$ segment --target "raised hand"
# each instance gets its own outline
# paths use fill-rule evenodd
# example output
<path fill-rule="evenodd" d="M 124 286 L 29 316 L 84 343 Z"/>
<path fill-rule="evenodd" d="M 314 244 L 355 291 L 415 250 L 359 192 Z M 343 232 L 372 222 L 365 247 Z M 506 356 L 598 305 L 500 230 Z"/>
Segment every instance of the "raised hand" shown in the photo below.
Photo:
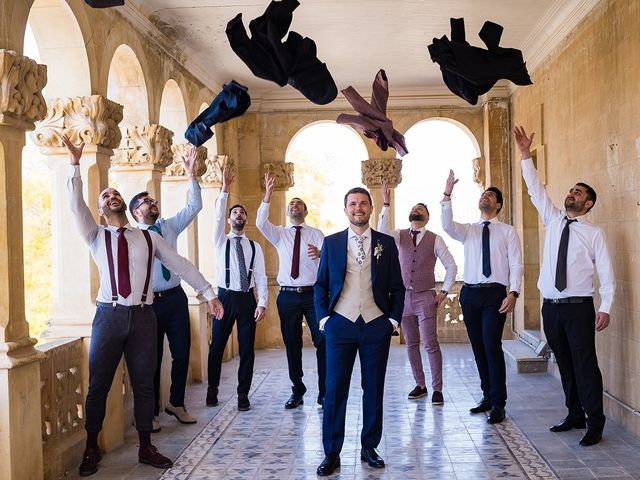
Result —
<path fill-rule="evenodd" d="M 80 145 L 76 146 L 70 141 L 69 137 L 66 134 L 62 136 L 62 140 L 69 152 L 71 164 L 75 166 L 79 165 L 85 143 L 83 141 Z"/>
<path fill-rule="evenodd" d="M 383 203 L 386 204 L 390 204 L 390 192 L 387 180 L 383 180 L 382 185 L 382 189 Z"/>
<path fill-rule="evenodd" d="M 444 194 L 446 196 L 450 196 L 456 183 L 460 180 L 455 178 L 453 170 L 450 170 L 449 175 L 446 182 Z"/>
<path fill-rule="evenodd" d="M 183 162 L 184 169 L 188 176 L 193 176 L 194 167 L 197 154 L 197 147 L 192 147 L 188 155 Z"/>
<path fill-rule="evenodd" d="M 269 203 L 275 184 L 275 176 L 272 175 L 268 172 L 266 172 L 264 176 L 265 190 L 264 200 L 263 198 L 264 203 Z"/>
<path fill-rule="evenodd" d="M 515 139 L 523 159 L 530 158 L 531 156 L 530 149 L 535 133 L 532 133 L 530 137 L 528 137 L 523 127 L 521 126 L 519 127 L 515 126 L 514 131 Z"/>
<path fill-rule="evenodd" d="M 233 184 L 235 177 L 236 176 L 231 174 L 231 173 L 226 166 L 225 166 L 222 173 L 222 192 L 228 193 L 231 185 Z"/>

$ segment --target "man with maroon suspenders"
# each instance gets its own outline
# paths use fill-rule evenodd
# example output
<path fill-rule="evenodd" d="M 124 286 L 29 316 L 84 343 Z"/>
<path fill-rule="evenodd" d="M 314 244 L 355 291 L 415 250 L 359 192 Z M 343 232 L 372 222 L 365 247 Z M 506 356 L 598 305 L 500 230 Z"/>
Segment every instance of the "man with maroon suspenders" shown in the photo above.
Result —
<path fill-rule="evenodd" d="M 97 441 L 105 415 L 107 397 L 118 365 L 123 354 L 131 381 L 134 395 L 134 414 L 140 442 L 139 462 L 161 468 L 172 467 L 172 461 L 158 452 L 150 441 L 154 402 L 153 376 L 156 364 L 156 319 L 152 308 L 153 294 L 150 289 L 151 271 L 154 256 L 188 283 L 208 300 L 212 313 L 219 318 L 223 316 L 223 308 L 206 280 L 190 262 L 177 254 L 159 235 L 131 227 L 126 216 L 126 204 L 117 190 L 108 187 L 102 191 L 98 200 L 99 214 L 105 219 L 107 226 L 96 224 L 83 198 L 79 164 L 84 144 L 75 147 L 65 135 L 62 139 L 70 152 L 71 170 L 67 185 L 70 197 L 70 207 L 83 240 L 88 244 L 93 258 L 99 270 L 100 286 L 97 297 L 97 310 L 92 324 L 91 343 L 89 354 L 89 384 L 85 409 L 86 447 L 79 470 L 80 477 L 91 475 L 97 471 L 101 455 Z"/>

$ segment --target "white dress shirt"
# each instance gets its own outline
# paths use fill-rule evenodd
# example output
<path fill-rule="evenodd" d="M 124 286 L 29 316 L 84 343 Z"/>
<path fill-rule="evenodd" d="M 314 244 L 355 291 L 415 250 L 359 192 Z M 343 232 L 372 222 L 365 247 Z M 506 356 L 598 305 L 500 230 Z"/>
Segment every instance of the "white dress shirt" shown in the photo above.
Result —
<path fill-rule="evenodd" d="M 461 224 L 453 221 L 451 201 L 441 201 L 442 213 L 441 221 L 444 231 L 454 239 L 463 243 L 465 259 L 464 266 L 464 282 L 469 284 L 488 283 L 499 283 L 509 287 L 509 291 L 520 293 L 523 271 L 523 264 L 520 243 L 515 228 L 510 225 L 501 222 L 495 217 L 489 221 L 491 274 L 488 278 L 483 275 L 482 266 L 482 244 L 483 220 L 470 224 Z"/>
<path fill-rule="evenodd" d="M 316 280 L 319 259 L 312 260 L 309 256 L 307 250 L 309 243 L 321 250 L 324 239 L 324 235 L 320 230 L 309 226 L 305 223 L 300 224 L 300 242 L 299 275 L 295 280 L 291 276 L 291 271 L 296 230 L 292 223 L 286 226 L 275 226 L 268 220 L 270 204 L 262 202 L 257 212 L 256 219 L 256 226 L 269 242 L 276 248 L 279 259 L 279 269 L 277 279 L 279 286 L 313 286 Z"/>
<path fill-rule="evenodd" d="M 538 287 L 543 297 L 552 299 L 579 296 L 594 296 L 594 267 L 597 272 L 600 284 L 599 292 L 601 297 L 600 312 L 610 313 L 615 291 L 615 279 L 605 237 L 602 229 L 591 223 L 584 216 L 574 217 L 578 221 L 571 223 L 567 256 L 567 288 L 561 292 L 555 288 L 555 276 L 560 239 L 566 222 L 567 212 L 555 207 L 548 196 L 531 158 L 522 160 L 522 174 L 528 189 L 532 202 L 538 211 L 541 219 L 546 228 L 543 259 L 541 266 Z"/>
<path fill-rule="evenodd" d="M 227 214 L 227 205 L 229 194 L 222 191 L 216 201 L 216 217 L 213 236 L 216 250 L 217 282 L 219 287 L 226 288 L 226 270 L 225 259 L 227 238 L 231 242 L 230 249 L 230 281 L 229 290 L 241 291 L 241 286 L 238 261 L 235 248 L 236 235 L 232 230 L 229 234 L 225 234 Z M 257 293 L 257 306 L 266 308 L 268 301 L 267 279 L 265 269 L 264 256 L 260 244 L 254 241 L 255 249 L 255 255 L 253 271 L 249 287 L 256 287 Z M 245 266 L 249 270 L 252 253 L 251 245 L 248 238 L 243 233 L 241 243 L 245 260 Z"/>
<path fill-rule="evenodd" d="M 70 207 L 82 238 L 89 246 L 94 261 L 98 267 L 100 279 L 100 285 L 96 301 L 108 303 L 112 303 L 112 294 L 108 258 L 106 248 L 104 230 L 111 232 L 112 238 L 111 244 L 114 262 L 114 273 L 117 279 L 118 273 L 117 258 L 118 238 L 117 227 L 100 225 L 96 223 L 82 196 L 83 187 L 79 167 L 71 166 L 67 186 L 70 197 Z M 148 246 L 142 231 L 127 224 L 124 233 L 128 246 L 129 269 L 131 292 L 126 299 L 119 295 L 116 303 L 127 306 L 140 305 L 147 273 L 148 253 Z M 186 259 L 179 255 L 156 232 L 151 232 L 153 255 L 201 294 L 209 301 L 215 298 L 213 289 L 200 272 Z M 145 304 L 153 304 L 153 290 L 150 283 Z"/>
<path fill-rule="evenodd" d="M 434 254 L 441 262 L 445 268 L 446 272 L 443 282 L 442 290 L 449 292 L 454 284 L 457 271 L 457 266 L 454 258 L 441 236 L 436 234 L 434 245 Z M 391 231 L 389 215 L 387 215 L 388 209 L 387 205 L 383 207 L 379 215 L 377 228 L 381 232 L 393 237 L 399 250 L 400 247 L 400 229 Z M 423 227 L 418 230 L 419 233 L 416 236 L 416 245 L 418 245 L 424 236 L 427 228 Z"/>

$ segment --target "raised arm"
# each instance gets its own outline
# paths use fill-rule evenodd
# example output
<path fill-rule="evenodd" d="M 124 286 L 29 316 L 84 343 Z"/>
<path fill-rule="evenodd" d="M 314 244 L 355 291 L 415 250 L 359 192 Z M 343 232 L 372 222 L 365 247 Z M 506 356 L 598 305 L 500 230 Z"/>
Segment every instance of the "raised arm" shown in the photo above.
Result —
<path fill-rule="evenodd" d="M 194 173 L 194 168 L 197 151 L 196 147 L 192 147 L 187 157 L 183 163 L 185 171 L 190 179 L 190 185 L 188 201 L 186 206 L 175 215 L 166 219 L 165 222 L 178 234 L 188 227 L 189 225 L 203 208 L 201 190 L 199 183 Z"/>
<path fill-rule="evenodd" d="M 216 202 L 216 218 L 214 224 L 214 231 L 213 235 L 214 239 L 214 244 L 218 246 L 225 242 L 226 219 L 227 218 L 226 211 L 230 187 L 233 182 L 235 177 L 228 171 L 226 165 L 223 171 L 223 179 L 221 192 Z"/>
<path fill-rule="evenodd" d="M 467 225 L 458 223 L 453 221 L 453 217 L 451 201 L 451 196 L 455 185 L 459 180 L 455 178 L 453 170 L 450 170 L 449 175 L 446 181 L 442 202 L 441 200 L 441 223 L 444 230 L 447 234 L 456 240 L 464 242 L 466 239 L 469 226 Z"/>
<path fill-rule="evenodd" d="M 390 221 L 390 214 L 389 210 L 390 206 L 390 193 L 387 181 L 382 181 L 383 207 L 380 212 L 377 225 L 377 230 L 393 237 L 397 246 L 399 243 L 399 234 L 397 230 L 391 230 Z"/>
<path fill-rule="evenodd" d="M 514 130 L 515 139 L 521 154 L 521 165 L 523 178 L 527 186 L 528 192 L 534 205 L 538 211 L 541 219 L 545 226 L 549 224 L 557 215 L 563 215 L 562 211 L 555 207 L 550 199 L 535 167 L 532 160 L 530 149 L 535 133 L 528 137 L 523 127 L 515 127 Z"/>
<path fill-rule="evenodd" d="M 280 233 L 278 227 L 274 226 L 268 219 L 270 206 L 270 200 L 275 184 L 275 177 L 267 172 L 264 177 L 265 185 L 265 193 L 263 201 L 258 209 L 256 216 L 256 225 L 258 229 L 267 239 L 271 243 L 275 246 L 277 246 L 280 240 Z"/>

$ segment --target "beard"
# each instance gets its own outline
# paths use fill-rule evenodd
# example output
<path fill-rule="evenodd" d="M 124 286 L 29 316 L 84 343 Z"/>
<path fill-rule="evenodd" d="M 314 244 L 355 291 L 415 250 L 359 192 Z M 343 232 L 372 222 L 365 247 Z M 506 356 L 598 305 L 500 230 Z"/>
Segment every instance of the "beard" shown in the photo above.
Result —
<path fill-rule="evenodd" d="M 584 206 L 584 202 L 581 204 L 572 199 L 566 198 L 564 204 L 565 210 L 568 211 L 573 211 L 577 212 L 582 211 L 582 210 Z"/>
<path fill-rule="evenodd" d="M 146 223 L 149 224 L 153 224 L 156 222 L 160 215 L 159 211 L 152 211 L 154 212 L 149 211 L 145 217 Z"/>
<path fill-rule="evenodd" d="M 107 217 L 118 216 L 124 214 L 126 211 L 126 206 L 124 202 L 120 202 L 120 206 L 118 207 L 112 207 L 109 205 L 105 205 L 103 209 L 102 208 L 103 214 Z"/>
<path fill-rule="evenodd" d="M 238 231 L 243 230 L 246 224 L 246 220 L 236 220 L 231 222 L 231 228 L 234 230 Z"/>
<path fill-rule="evenodd" d="M 425 221 L 425 216 L 422 215 L 417 213 L 410 213 L 409 216 L 409 221 Z"/>
<path fill-rule="evenodd" d="M 362 216 L 358 217 L 354 216 L 349 217 L 349 222 L 355 226 L 360 227 L 368 224 L 370 217 L 370 215 L 366 216 Z"/>

